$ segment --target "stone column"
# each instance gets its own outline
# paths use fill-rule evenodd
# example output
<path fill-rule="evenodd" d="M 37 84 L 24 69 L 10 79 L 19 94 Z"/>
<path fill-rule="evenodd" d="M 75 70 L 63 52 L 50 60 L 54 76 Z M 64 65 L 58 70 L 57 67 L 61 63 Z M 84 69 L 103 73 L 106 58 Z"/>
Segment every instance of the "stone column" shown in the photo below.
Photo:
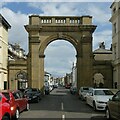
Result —
<path fill-rule="evenodd" d="M 39 77 L 40 72 L 39 67 L 40 69 L 39 65 L 40 67 L 39 58 L 39 46 L 40 40 L 39 42 L 39 37 L 35 36 L 36 37 L 31 36 L 29 39 L 29 56 L 28 60 L 29 58 L 28 62 L 29 60 L 28 68 L 29 72 L 28 70 L 28 76 L 29 80 L 28 78 L 29 83 L 29 87 L 37 88 L 41 88 L 39 86 L 40 82 Z"/>
<path fill-rule="evenodd" d="M 43 94 L 44 92 L 44 59 L 45 55 L 41 54 L 43 55 L 39 55 L 39 70 L 40 68 L 39 73 L 39 79 L 40 83 L 39 86 L 39 90 L 40 88 Z"/>
<path fill-rule="evenodd" d="M 92 66 L 93 62 L 92 49 L 92 41 L 91 43 L 92 38 L 90 37 L 82 37 L 81 40 L 81 44 L 80 48 L 81 46 L 81 50 L 80 54 L 78 51 L 77 60 L 77 86 L 78 90 L 81 86 L 93 86 L 93 75 L 92 77 L 93 71 L 93 64 Z"/>

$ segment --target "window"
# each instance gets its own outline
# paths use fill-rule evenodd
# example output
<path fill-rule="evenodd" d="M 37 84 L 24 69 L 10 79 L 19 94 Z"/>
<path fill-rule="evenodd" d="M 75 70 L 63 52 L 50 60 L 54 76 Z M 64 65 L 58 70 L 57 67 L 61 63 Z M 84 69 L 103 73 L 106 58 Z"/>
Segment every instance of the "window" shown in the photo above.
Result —
<path fill-rule="evenodd" d="M 116 8 L 113 9 L 113 15 L 116 11 Z"/>
<path fill-rule="evenodd" d="M 115 99 L 113 100 L 117 100 L 120 101 L 120 91 L 118 92 L 117 93 L 113 98 Z"/>
<path fill-rule="evenodd" d="M 113 93 L 109 90 L 95 90 L 94 94 L 97 95 L 113 95 Z"/>
<path fill-rule="evenodd" d="M 117 33 L 116 32 L 116 23 L 114 23 L 113 26 L 113 34 Z"/>
<path fill-rule="evenodd" d="M 10 96 L 9 93 L 3 93 L 5 92 L 1 93 L 9 100 L 10 100 Z"/>
<path fill-rule="evenodd" d="M 116 59 L 116 46 L 114 46 L 114 59 Z"/>
<path fill-rule="evenodd" d="M 17 93 L 20 95 L 20 98 L 23 98 L 23 96 L 22 92 Z"/>
<path fill-rule="evenodd" d="M 13 95 L 15 99 L 21 98 L 20 97 L 18 93 L 14 93 Z"/>

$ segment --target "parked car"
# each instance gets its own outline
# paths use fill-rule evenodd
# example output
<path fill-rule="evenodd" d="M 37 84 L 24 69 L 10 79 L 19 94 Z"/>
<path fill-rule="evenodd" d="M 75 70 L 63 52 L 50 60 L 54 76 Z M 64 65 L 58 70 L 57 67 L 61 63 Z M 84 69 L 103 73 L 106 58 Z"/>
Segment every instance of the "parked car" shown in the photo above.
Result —
<path fill-rule="evenodd" d="M 49 85 L 49 91 L 51 92 L 53 89 L 53 85 Z"/>
<path fill-rule="evenodd" d="M 78 95 L 79 93 L 79 98 L 82 100 L 86 100 L 86 97 L 88 93 L 92 90 L 92 87 L 80 87 L 79 91 Z"/>
<path fill-rule="evenodd" d="M 45 95 L 49 95 L 50 93 L 50 91 L 49 86 L 45 86 L 44 89 Z"/>
<path fill-rule="evenodd" d="M 105 110 L 106 106 L 108 100 L 113 97 L 114 94 L 113 94 L 111 90 L 103 88 L 100 89 L 98 88 L 95 89 L 94 87 L 91 92 L 86 96 L 86 103 L 93 107 L 95 111 L 96 110 Z"/>
<path fill-rule="evenodd" d="M 112 119 L 113 118 L 119 120 L 120 120 L 120 90 L 111 98 L 113 99 L 111 99 L 107 102 L 106 111 L 106 115 L 107 119 Z"/>
<path fill-rule="evenodd" d="M 71 85 L 70 84 L 66 84 L 65 87 L 66 89 L 70 89 Z"/>
<path fill-rule="evenodd" d="M 26 96 L 28 100 L 28 102 L 37 102 L 38 103 L 41 99 L 41 95 L 42 97 L 41 91 L 37 88 L 27 88 L 24 92 L 24 93 Z"/>
<path fill-rule="evenodd" d="M 70 89 L 70 93 L 72 94 L 76 94 L 77 92 L 77 87 L 73 86 L 71 86 Z"/>
<path fill-rule="evenodd" d="M 11 118 L 11 113 L 9 101 L 1 92 L 0 95 L 0 120 L 10 120 Z"/>
<path fill-rule="evenodd" d="M 53 86 L 53 88 L 58 88 L 58 83 L 55 83 Z"/>
<path fill-rule="evenodd" d="M 13 91 L 7 90 L 2 90 L 2 93 L 9 101 L 11 109 L 11 112 L 12 118 L 17 119 L 18 119 L 20 115 L 20 111 L 21 112 L 25 110 L 28 110 L 29 108 L 29 106 L 27 98 L 25 98 L 22 92 L 18 90 Z"/>

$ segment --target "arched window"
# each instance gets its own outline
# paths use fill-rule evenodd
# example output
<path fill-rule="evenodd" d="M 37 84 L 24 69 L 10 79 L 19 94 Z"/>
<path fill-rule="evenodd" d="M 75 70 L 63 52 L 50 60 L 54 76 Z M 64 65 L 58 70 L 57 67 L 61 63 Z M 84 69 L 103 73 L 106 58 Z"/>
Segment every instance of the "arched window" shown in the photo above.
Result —
<path fill-rule="evenodd" d="M 25 71 L 21 71 L 16 74 L 16 78 L 18 81 L 18 89 L 24 89 L 28 87 L 27 74 Z"/>
<path fill-rule="evenodd" d="M 104 85 L 104 76 L 100 73 L 95 73 L 94 76 L 94 87 L 103 87 Z"/>

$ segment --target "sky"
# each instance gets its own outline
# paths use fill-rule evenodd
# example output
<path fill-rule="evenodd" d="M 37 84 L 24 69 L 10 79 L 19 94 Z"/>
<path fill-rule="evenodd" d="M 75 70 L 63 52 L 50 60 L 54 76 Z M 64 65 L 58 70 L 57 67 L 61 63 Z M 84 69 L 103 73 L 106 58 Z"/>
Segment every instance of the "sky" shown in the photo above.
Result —
<path fill-rule="evenodd" d="M 112 3 L 110 0 L 106 0 L 109 2 L 105 2 L 105 0 L 102 1 L 104 2 L 94 2 L 94 0 L 90 2 L 86 1 L 88 0 L 83 0 L 87 2 L 80 2 L 80 0 L 74 1 L 73 3 L 73 0 L 69 0 L 70 2 L 66 0 L 59 0 L 56 2 L 51 2 L 51 0 L 46 0 L 48 1 L 42 2 L 45 0 L 41 0 L 41 2 L 34 2 L 29 0 L 26 0 L 29 2 L 25 2 L 22 0 L 17 0 L 20 2 L 11 2 L 8 0 L 1 0 L 0 5 L 0 12 L 4 18 L 8 21 L 11 26 L 11 28 L 9 31 L 9 38 L 8 36 L 9 43 L 13 43 L 11 44 L 18 43 L 26 52 L 27 55 L 28 51 L 28 34 L 23 26 L 28 24 L 29 18 L 30 15 L 35 14 L 45 16 L 43 15 L 52 16 L 76 16 L 89 15 L 93 17 L 93 24 L 98 26 L 97 27 L 93 35 L 93 51 L 99 47 L 100 42 L 104 42 L 106 47 L 106 49 L 110 49 L 112 42 L 112 26 L 109 20 L 111 17 L 111 11 L 110 7 Z M 72 44 L 64 40 L 56 40 L 48 45 L 45 51 L 45 71 L 49 72 L 50 73 L 54 76 L 59 77 L 63 76 L 67 73 L 71 73 L 73 63 L 76 59 L 76 53 L 75 49 Z"/>

